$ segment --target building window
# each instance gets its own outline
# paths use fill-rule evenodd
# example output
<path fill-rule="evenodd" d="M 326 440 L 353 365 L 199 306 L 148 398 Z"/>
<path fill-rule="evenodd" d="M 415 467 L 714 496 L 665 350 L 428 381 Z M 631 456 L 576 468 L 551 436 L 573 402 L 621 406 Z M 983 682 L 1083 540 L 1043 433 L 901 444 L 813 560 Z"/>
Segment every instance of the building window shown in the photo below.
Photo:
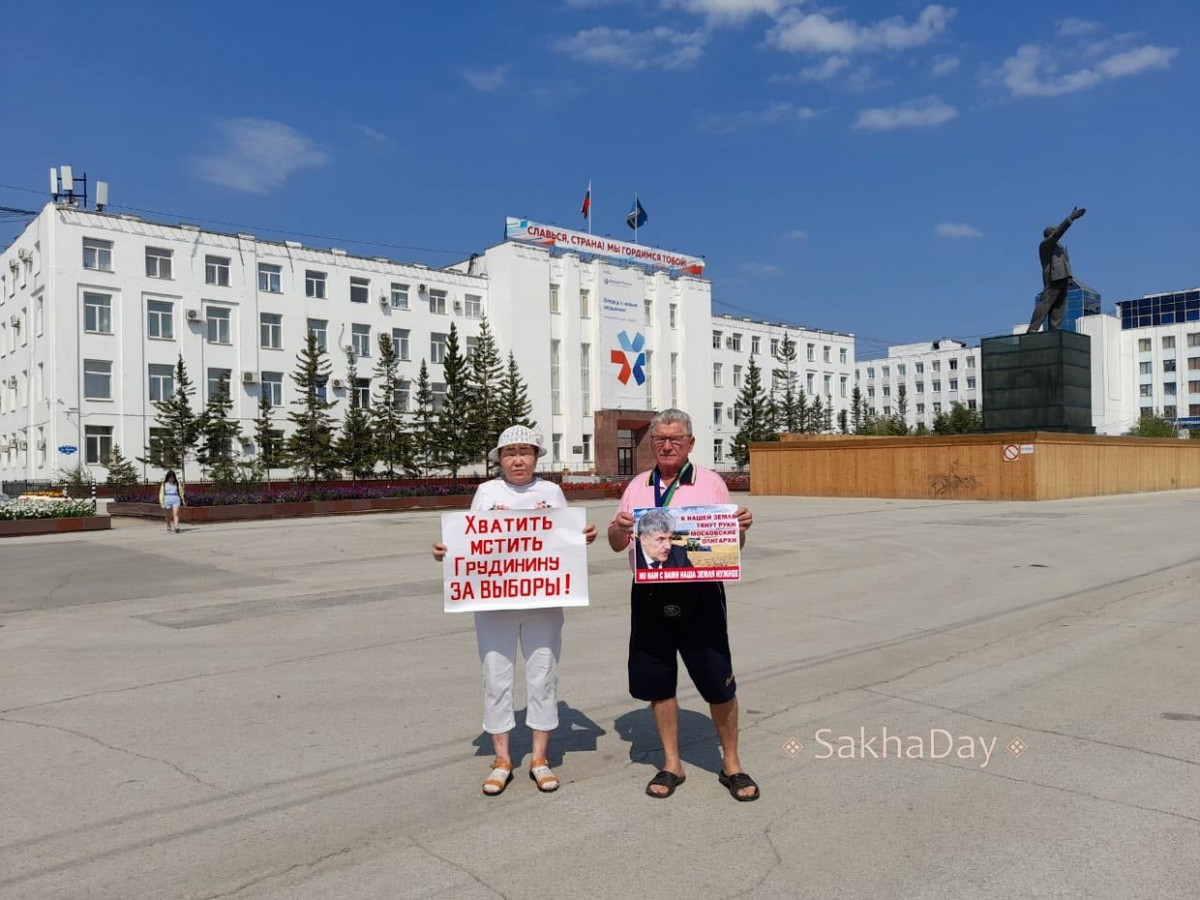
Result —
<path fill-rule="evenodd" d="M 1187 347 L 1196 347 L 1200 346 L 1200 332 L 1187 333 Z"/>
<path fill-rule="evenodd" d="M 811 343 L 806 345 L 806 355 L 807 361 L 815 361 L 815 345 Z"/>
<path fill-rule="evenodd" d="M 723 406 L 723 402 L 714 402 L 713 407 L 713 425 L 718 426 L 722 423 Z"/>
<path fill-rule="evenodd" d="M 307 298 L 318 299 L 325 299 L 327 296 L 327 273 L 320 271 L 310 270 L 306 270 L 305 275 L 305 294 Z"/>
<path fill-rule="evenodd" d="M 840 391 L 839 393 L 840 397 L 845 398 L 849 395 L 847 394 L 848 388 L 848 376 L 842 375 L 840 378 Z"/>
<path fill-rule="evenodd" d="M 1176 396 L 1177 392 L 1177 386 L 1175 382 L 1171 381 L 1172 382 L 1165 382 L 1163 386 L 1163 392 L 1165 396 Z"/>
<path fill-rule="evenodd" d="M 471 318 L 478 319 L 482 317 L 482 301 L 479 295 L 464 294 L 464 312 L 466 317 Z"/>
<path fill-rule="evenodd" d="M 1172 419 L 1177 417 L 1177 407 L 1174 405 L 1164 405 L 1163 410 L 1163 418 Z"/>
<path fill-rule="evenodd" d="M 205 284 L 213 286 L 230 286 L 230 258 L 206 254 L 205 261 Z"/>
<path fill-rule="evenodd" d="M 1140 338 L 1138 341 L 1138 348 L 1139 352 L 1151 352 L 1151 338 Z"/>
<path fill-rule="evenodd" d="M 1144 375 L 1152 375 L 1152 361 L 1147 360 L 1139 362 L 1139 374 Z"/>
<path fill-rule="evenodd" d="M 431 363 L 440 364 L 444 361 L 446 350 L 447 335 L 443 333 L 435 333 L 431 333 L 430 356 Z"/>
<path fill-rule="evenodd" d="M 1190 404 L 1189 407 L 1189 417 L 1200 417 L 1200 404 Z"/>
<path fill-rule="evenodd" d="M 275 264 L 259 263 L 258 268 L 258 290 L 264 292 L 281 293 L 281 266 Z"/>
<path fill-rule="evenodd" d="M 370 357 L 371 345 L 370 325 L 364 324 L 352 324 L 352 347 L 353 351 L 357 357 L 364 358 Z"/>
<path fill-rule="evenodd" d="M 918 374 L 922 374 L 924 371 L 924 362 L 917 362 L 915 365 L 915 372 Z"/>
<path fill-rule="evenodd" d="M 391 282 L 390 303 L 392 308 L 405 310 L 409 309 L 409 285 L 404 283 L 399 283 Z"/>
<path fill-rule="evenodd" d="M 672 330 L 677 328 L 677 304 L 671 303 L 669 306 L 669 326 Z"/>
<path fill-rule="evenodd" d="M 934 360 L 931 367 L 933 372 L 939 372 L 941 369 L 940 360 Z"/>
<path fill-rule="evenodd" d="M 552 415 L 560 415 L 562 411 L 560 382 L 561 356 L 560 349 L 562 343 L 558 340 L 550 340 L 550 378 Z"/>
<path fill-rule="evenodd" d="M 669 376 L 670 378 L 670 403 L 672 408 L 678 408 L 678 353 L 672 353 L 669 360 L 670 368 Z"/>
<path fill-rule="evenodd" d="M 645 324 L 648 326 L 652 325 L 653 309 L 653 301 L 650 299 L 644 299 L 644 308 Z"/>
<path fill-rule="evenodd" d="M 549 300 L 550 312 L 553 314 L 558 314 L 561 312 L 560 305 L 560 289 L 558 284 L 551 283 L 549 287 Z"/>
<path fill-rule="evenodd" d="M 942 406 L 941 402 L 935 402 L 932 404 L 933 410 L 934 415 L 940 415 L 942 411 Z"/>
<path fill-rule="evenodd" d="M 474 336 L 466 336 L 464 343 L 464 360 L 470 360 L 476 349 L 478 344 L 478 338 Z"/>
<path fill-rule="evenodd" d="M 1141 384 L 1139 387 L 1141 397 L 1152 397 L 1152 384 L 1146 383 L 1148 384 Z"/>
<path fill-rule="evenodd" d="M 261 395 L 271 406 L 277 408 L 283 406 L 283 373 L 277 372 L 269 372 L 263 371 L 261 375 L 260 383 Z"/>
<path fill-rule="evenodd" d="M 310 319 L 307 319 L 307 330 L 313 333 L 315 337 L 317 349 L 324 351 L 327 349 L 327 336 L 328 320 Z"/>
<path fill-rule="evenodd" d="M 590 375 L 590 344 L 584 343 L 581 347 L 580 358 L 581 394 L 581 414 L 587 416 L 592 414 Z"/>
<path fill-rule="evenodd" d="M 744 368 L 740 365 L 733 365 L 733 387 L 738 388 L 742 387 L 742 370 Z"/>
<path fill-rule="evenodd" d="M 828 345 L 823 345 L 823 361 L 827 363 L 831 362 L 831 347 Z"/>
<path fill-rule="evenodd" d="M 392 334 L 393 346 L 396 357 L 400 360 L 406 361 L 410 360 L 410 331 L 407 329 L 393 329 Z"/>
<path fill-rule="evenodd" d="M 918 415 L 923 415 L 925 412 L 925 403 L 916 403 L 916 411 Z"/>
<path fill-rule="evenodd" d="M 85 430 L 85 459 L 88 464 L 97 464 L 106 465 L 111 455 L 113 444 L 111 426 L 100 426 L 86 425 Z"/>
<path fill-rule="evenodd" d="M 886 397 L 890 397 L 891 393 L 890 392 L 890 385 L 884 384 L 882 388 L 882 396 Z"/>
<path fill-rule="evenodd" d="M 148 368 L 148 399 L 153 402 L 162 402 L 170 399 L 174 391 L 174 367 L 170 365 L 150 364 Z"/>
<path fill-rule="evenodd" d="M 590 318 L 590 290 L 581 288 L 579 300 L 580 304 L 580 318 L 585 319 Z"/>
<path fill-rule="evenodd" d="M 361 277 L 350 277 L 350 298 L 351 302 L 360 303 L 367 303 L 369 300 L 369 295 L 370 283 L 369 279 Z"/>
<path fill-rule="evenodd" d="M 949 380 L 949 391 L 958 391 L 958 381 L 955 377 Z"/>
<path fill-rule="evenodd" d="M 712 343 L 713 349 L 722 349 L 722 332 L 714 330 L 712 333 L 713 341 Z"/>
<path fill-rule="evenodd" d="M 592 434 L 582 434 L 582 458 L 584 463 L 590 463 L 592 459 Z"/>
<path fill-rule="evenodd" d="M 443 408 L 445 402 L 447 389 L 445 383 L 433 382 L 431 385 L 431 404 L 433 411 L 438 412 Z"/>
<path fill-rule="evenodd" d="M 221 307 L 206 306 L 207 341 L 212 344 L 230 344 L 230 309 Z"/>
<path fill-rule="evenodd" d="M 165 340 L 173 340 L 173 302 L 169 301 L 149 299 L 147 303 L 147 335 L 151 338 Z"/>
<path fill-rule="evenodd" d="M 1162 338 L 1162 349 L 1175 349 L 1176 344 L 1174 335 L 1164 335 Z"/>
<path fill-rule="evenodd" d="M 876 395 L 876 388 L 872 385 L 868 385 L 867 390 L 867 397 L 872 400 Z"/>
<path fill-rule="evenodd" d="M 760 337 L 756 336 L 751 336 L 751 347 L 750 352 L 752 356 L 760 354 Z"/>
<path fill-rule="evenodd" d="M 84 269 L 109 272 L 113 271 L 112 253 L 113 245 L 111 241 L 87 238 L 83 238 L 83 265 Z M 12 284 L 15 288 L 15 277 Z"/>
<path fill-rule="evenodd" d="M 398 411 L 405 412 L 409 410 L 411 391 L 411 381 L 405 380 L 399 380 L 393 394 L 393 406 Z"/>
<path fill-rule="evenodd" d="M 650 350 L 645 350 L 645 366 L 644 368 L 645 380 L 644 384 L 645 394 L 646 409 L 650 410 L 654 409 L 652 378 L 653 372 L 653 352 Z"/>
<path fill-rule="evenodd" d="M 719 439 L 715 439 L 713 446 L 713 456 L 715 464 L 723 462 L 723 440 Z"/>
<path fill-rule="evenodd" d="M 873 367 L 868 367 L 866 371 L 867 375 L 867 380 L 870 381 L 875 379 L 875 371 Z"/>
<path fill-rule="evenodd" d="M 211 400 L 219 395 L 230 396 L 230 384 L 232 376 L 232 370 L 225 368 L 208 368 L 207 373 L 207 398 Z"/>
<path fill-rule="evenodd" d="M 949 361 L 949 370 L 953 371 L 957 370 L 958 366 L 958 362 L 957 358 L 951 358 Z"/>
<path fill-rule="evenodd" d="M 556 463 L 562 460 L 561 452 L 563 435 L 560 433 L 554 433 L 552 436 L 552 447 L 551 451 L 552 459 Z"/>
<path fill-rule="evenodd" d="M 1200 357 L 1188 357 L 1188 371 L 1200 371 Z"/>
<path fill-rule="evenodd" d="M 732 333 L 730 341 L 730 349 L 736 352 L 741 352 L 742 336 L 740 333 Z"/>
<path fill-rule="evenodd" d="M 282 314 L 260 313 L 260 335 L 261 347 L 265 349 L 282 349 Z"/>
<path fill-rule="evenodd" d="M 1176 358 L 1163 359 L 1163 372 L 1176 372 Z"/>
<path fill-rule="evenodd" d="M 848 349 L 844 347 L 839 348 L 839 362 L 842 364 L 847 364 L 848 360 Z"/>
<path fill-rule="evenodd" d="M 734 427 L 740 427 L 742 419 L 742 411 L 740 407 L 736 405 L 733 408 L 733 423 Z"/>
<path fill-rule="evenodd" d="M 806 375 L 806 392 L 811 395 L 815 392 L 815 374 L 809 371 Z"/>
<path fill-rule="evenodd" d="M 442 315 L 446 315 L 446 306 L 447 292 L 443 290 L 429 290 L 429 312 L 435 314 Z"/>
<path fill-rule="evenodd" d="M 713 363 L 713 385 L 717 387 L 723 386 L 723 368 L 721 363 Z"/>
<path fill-rule="evenodd" d="M 364 378 L 356 378 L 353 384 L 351 396 L 351 403 L 353 408 L 362 409 L 369 409 L 370 405 L 370 379 Z"/>
<path fill-rule="evenodd" d="M 85 399 L 100 400 L 112 400 L 112 362 L 103 360 L 90 360 L 84 359 L 84 393 Z"/>
<path fill-rule="evenodd" d="M 780 347 L 780 340 L 776 338 L 771 338 L 769 346 L 770 350 L 770 354 L 773 358 L 778 356 Z"/>
<path fill-rule="evenodd" d="M 932 380 L 932 391 L 936 393 L 941 392 L 941 384 L 940 380 Z"/>
<path fill-rule="evenodd" d="M 971 356 L 966 358 L 966 366 L 968 369 L 972 369 L 976 368 L 976 358 L 973 356 Z"/>
<path fill-rule="evenodd" d="M 976 387 L 976 378 L 973 376 L 968 376 L 966 386 L 968 390 L 974 390 Z"/>
<path fill-rule="evenodd" d="M 84 310 L 84 327 L 86 332 L 112 334 L 112 323 L 111 312 L 112 300 L 111 295 L 88 292 L 84 292 L 83 296 Z"/>

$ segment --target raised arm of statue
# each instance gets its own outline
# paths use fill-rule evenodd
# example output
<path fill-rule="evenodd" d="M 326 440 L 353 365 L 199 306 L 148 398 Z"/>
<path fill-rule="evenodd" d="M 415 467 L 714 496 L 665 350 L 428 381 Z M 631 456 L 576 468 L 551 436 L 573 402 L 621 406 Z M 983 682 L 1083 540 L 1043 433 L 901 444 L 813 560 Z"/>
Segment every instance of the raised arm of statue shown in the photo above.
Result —
<path fill-rule="evenodd" d="M 1086 213 L 1086 209 L 1076 207 L 1072 211 L 1063 221 L 1056 226 L 1048 226 L 1045 230 L 1043 244 L 1056 244 L 1061 239 L 1072 223 Z"/>

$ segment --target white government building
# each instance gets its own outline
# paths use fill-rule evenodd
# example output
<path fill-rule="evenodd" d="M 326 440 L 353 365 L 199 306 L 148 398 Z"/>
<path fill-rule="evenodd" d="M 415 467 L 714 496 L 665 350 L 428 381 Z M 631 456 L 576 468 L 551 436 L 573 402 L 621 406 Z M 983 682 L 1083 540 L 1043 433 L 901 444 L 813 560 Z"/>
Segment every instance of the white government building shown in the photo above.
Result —
<path fill-rule="evenodd" d="M 252 426 L 263 391 L 275 408 L 275 423 L 287 431 L 286 411 L 298 397 L 291 376 L 309 329 L 329 351 L 334 373 L 328 391 L 339 419 L 350 402 L 369 402 L 378 335 L 390 332 L 402 356 L 401 375 L 410 391 L 398 399 L 411 410 L 413 382 L 424 359 L 436 391 L 444 389 L 440 365 L 451 321 L 469 350 L 486 315 L 503 356 L 513 350 L 529 390 L 533 416 L 553 446 L 546 468 L 625 475 L 653 460 L 644 431 L 653 410 L 675 405 L 693 413 L 697 462 L 729 469 L 727 442 L 737 430 L 733 409 L 751 353 L 763 353 L 786 332 L 801 348 L 795 375 L 845 409 L 854 370 L 853 336 L 712 316 L 712 283 L 703 277 L 703 259 L 509 218 L 507 240 L 461 263 L 440 268 L 256 238 L 87 209 L 72 202 L 50 202 L 0 256 L 0 480 L 48 480 L 82 462 L 101 481 L 104 461 L 115 444 L 130 458 L 144 454 L 156 422 L 154 402 L 172 394 L 174 365 L 181 353 L 197 391 L 192 400 L 198 410 L 224 377 L 232 387 L 233 415 L 243 427 L 242 458 L 253 458 Z M 357 356 L 357 382 L 346 383 L 346 350 Z M 151 480 L 162 473 L 143 465 Z"/>
<path fill-rule="evenodd" d="M 886 357 L 857 362 L 855 377 L 866 413 L 873 416 L 886 417 L 900 413 L 901 385 L 906 403 L 905 420 L 911 429 L 920 424 L 929 428 L 940 413 L 949 412 L 954 402 L 972 409 L 980 408 L 981 395 L 979 346 L 971 347 L 957 340 L 943 339 L 938 341 L 890 346 Z"/>

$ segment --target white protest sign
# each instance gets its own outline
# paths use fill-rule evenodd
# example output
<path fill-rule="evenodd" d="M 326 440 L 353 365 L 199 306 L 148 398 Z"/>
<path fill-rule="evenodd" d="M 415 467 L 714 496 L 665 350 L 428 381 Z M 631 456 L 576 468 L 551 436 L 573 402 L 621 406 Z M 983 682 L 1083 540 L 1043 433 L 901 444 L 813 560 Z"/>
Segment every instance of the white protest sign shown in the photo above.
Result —
<path fill-rule="evenodd" d="M 582 509 L 556 508 L 549 509 L 452 512 L 442 514 L 442 541 L 448 549 L 443 565 L 445 612 L 469 612 L 509 609 L 533 609 L 545 607 L 580 607 L 588 605 L 585 528 L 586 516 Z"/>

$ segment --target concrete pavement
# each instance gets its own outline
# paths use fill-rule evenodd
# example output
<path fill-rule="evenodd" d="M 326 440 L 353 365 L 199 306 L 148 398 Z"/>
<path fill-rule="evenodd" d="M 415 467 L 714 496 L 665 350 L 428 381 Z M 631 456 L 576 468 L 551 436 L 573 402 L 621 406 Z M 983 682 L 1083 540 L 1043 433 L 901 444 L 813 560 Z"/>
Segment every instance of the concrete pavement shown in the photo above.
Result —
<path fill-rule="evenodd" d="M 688 684 L 680 693 L 688 781 L 666 802 L 642 794 L 659 758 L 650 714 L 624 690 L 629 570 L 601 537 L 590 551 L 591 608 L 568 611 L 560 684 L 562 724 L 550 747 L 563 789 L 541 796 L 527 776 L 528 732 L 516 732 L 517 778 L 501 798 L 480 796 L 491 748 L 480 727 L 479 679 L 471 618 L 441 612 L 440 571 L 427 552 L 439 528 L 436 512 L 211 525 L 168 535 L 160 524 L 119 520 L 113 532 L 0 541 L 0 898 L 504 898 L 845 897 L 1200 897 L 1200 554 L 1195 543 L 1200 491 L 1030 504 L 745 497 L 755 513 L 742 583 L 730 587 L 729 613 L 742 708 L 742 760 L 764 790 L 759 803 L 736 804 L 718 784 L 719 750 L 702 702 Z M 585 504 L 602 531 L 614 504 Z"/>

